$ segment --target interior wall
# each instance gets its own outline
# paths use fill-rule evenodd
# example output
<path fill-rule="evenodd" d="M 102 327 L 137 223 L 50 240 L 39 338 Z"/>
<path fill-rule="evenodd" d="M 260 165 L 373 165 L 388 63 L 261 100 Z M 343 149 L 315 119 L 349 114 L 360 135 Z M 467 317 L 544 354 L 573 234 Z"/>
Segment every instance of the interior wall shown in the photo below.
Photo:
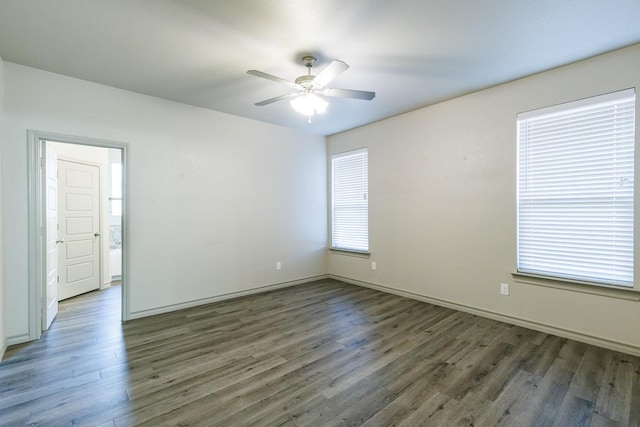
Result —
<path fill-rule="evenodd" d="M 0 360 L 2 360 L 7 344 L 6 322 L 5 283 L 4 254 L 3 236 L 4 232 L 3 220 L 3 196 L 4 176 L 4 168 L 0 168 Z M 3 131 L 4 127 L 4 62 L 0 57 L 0 167 L 2 164 L 3 143 L 4 133 Z"/>
<path fill-rule="evenodd" d="M 6 179 L 13 183 L 5 191 L 5 244 L 13 249 L 6 253 L 7 333 L 16 343 L 28 332 L 27 129 L 129 143 L 128 202 L 127 220 L 129 317 L 136 317 L 273 285 L 288 283 L 326 275 L 326 145 L 323 137 L 121 90 L 6 62 L 6 115 L 3 165 Z M 276 261 L 283 263 L 280 272 L 275 269 Z"/>
<path fill-rule="evenodd" d="M 101 289 L 110 286 L 111 278 L 109 256 L 109 243 L 108 189 L 109 149 L 84 145 L 59 143 L 55 142 L 47 142 L 47 150 L 50 148 L 57 152 L 58 160 L 69 160 L 83 162 L 100 166 L 100 202 L 102 207 L 100 218 L 101 224 L 100 228 L 101 238 Z"/>
<path fill-rule="evenodd" d="M 346 132 L 328 138 L 329 154 L 367 146 L 369 151 L 369 207 L 370 259 L 333 253 L 329 257 L 329 271 L 331 275 L 429 298 L 465 309 L 474 309 L 544 328 L 549 326 L 564 334 L 578 334 L 584 339 L 596 338 L 602 343 L 620 344 L 630 351 L 640 354 L 640 302 L 514 282 L 511 274 L 516 268 L 516 114 L 521 112 L 631 87 L 640 88 L 640 44 L 631 47 L 515 81 Z M 500 282 L 510 284 L 511 295 L 502 297 L 499 293 Z M 371 270 L 371 261 L 377 262 L 377 270 Z M 636 139 L 640 128 L 636 123 Z M 640 267 L 636 260 L 636 273 Z"/>

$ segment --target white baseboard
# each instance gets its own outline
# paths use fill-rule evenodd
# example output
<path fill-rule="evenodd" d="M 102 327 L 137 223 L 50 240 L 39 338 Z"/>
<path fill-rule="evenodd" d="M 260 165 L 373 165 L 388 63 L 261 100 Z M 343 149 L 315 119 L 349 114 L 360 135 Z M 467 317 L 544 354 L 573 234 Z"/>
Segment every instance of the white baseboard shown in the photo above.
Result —
<path fill-rule="evenodd" d="M 640 356 L 640 347 L 578 332 L 550 325 L 506 315 L 437 298 L 430 297 L 385 286 L 340 276 L 330 274 L 328 277 L 332 279 L 397 295 L 441 306 L 511 324 L 581 342 L 636 356 Z"/>
<path fill-rule="evenodd" d="M 17 335 L 8 337 L 7 340 L 6 346 L 5 348 L 12 345 L 21 344 L 32 340 L 31 336 L 27 333 L 19 335 Z"/>
<path fill-rule="evenodd" d="M 183 309 L 211 303 L 240 297 L 298 285 L 314 281 L 328 279 L 329 275 L 318 275 L 290 281 L 277 283 L 241 291 L 228 293 L 206 298 L 189 301 L 181 303 L 168 305 L 151 309 L 136 311 L 129 314 L 128 320 L 130 320 L 166 313 Z"/>

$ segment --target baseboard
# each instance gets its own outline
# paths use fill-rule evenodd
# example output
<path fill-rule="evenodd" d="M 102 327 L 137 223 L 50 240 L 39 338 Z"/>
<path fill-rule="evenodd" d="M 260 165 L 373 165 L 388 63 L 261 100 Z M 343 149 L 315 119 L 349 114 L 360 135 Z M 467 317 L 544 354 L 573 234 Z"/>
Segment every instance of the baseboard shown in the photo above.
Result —
<path fill-rule="evenodd" d="M 491 319 L 558 336 L 571 339 L 588 344 L 636 356 L 640 356 L 640 347 L 578 332 L 538 322 L 502 314 L 487 310 L 454 302 L 405 291 L 400 290 L 386 286 L 330 274 L 329 278 L 347 283 L 401 296 L 445 307 Z"/>
<path fill-rule="evenodd" d="M 228 293 L 206 298 L 189 301 L 181 303 L 168 305 L 151 309 L 136 311 L 129 314 L 128 320 L 131 320 L 161 314 L 211 303 L 240 297 L 269 291 L 298 285 L 308 283 L 313 281 L 329 279 L 329 275 L 318 275 L 290 281 L 282 282 L 241 291 Z"/>
<path fill-rule="evenodd" d="M 30 335 L 28 333 L 24 334 L 18 335 L 8 337 L 7 340 L 6 346 L 5 348 L 13 345 L 20 344 L 33 340 Z"/>

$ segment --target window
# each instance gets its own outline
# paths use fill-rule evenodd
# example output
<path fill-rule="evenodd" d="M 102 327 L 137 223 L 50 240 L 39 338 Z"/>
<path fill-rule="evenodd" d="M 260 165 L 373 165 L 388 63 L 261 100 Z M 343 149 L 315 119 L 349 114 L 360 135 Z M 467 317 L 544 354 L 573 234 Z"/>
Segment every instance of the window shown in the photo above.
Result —
<path fill-rule="evenodd" d="M 368 153 L 366 148 L 332 155 L 332 248 L 343 250 L 361 252 L 368 252 L 369 247 L 368 242 Z"/>
<path fill-rule="evenodd" d="M 520 272 L 599 284 L 633 287 L 634 155 L 635 91 L 631 89 L 530 112 L 518 114 L 518 244 L 517 267 Z"/>

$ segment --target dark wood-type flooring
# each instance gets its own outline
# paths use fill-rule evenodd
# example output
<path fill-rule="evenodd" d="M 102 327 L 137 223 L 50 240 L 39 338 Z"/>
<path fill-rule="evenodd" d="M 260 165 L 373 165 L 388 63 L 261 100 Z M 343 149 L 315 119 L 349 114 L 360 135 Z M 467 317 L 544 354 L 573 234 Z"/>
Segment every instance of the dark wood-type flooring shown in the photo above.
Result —
<path fill-rule="evenodd" d="M 318 426 L 322 425 L 411 426 L 637 426 L 640 422 L 640 358 L 456 311 L 331 280 L 326 280 L 127 322 L 119 323 L 120 290 L 118 286 L 73 298 L 60 304 L 60 313 L 49 331 L 38 341 L 9 348 L 0 366 L 0 425 L 173 426 L 252 426 Z"/>

